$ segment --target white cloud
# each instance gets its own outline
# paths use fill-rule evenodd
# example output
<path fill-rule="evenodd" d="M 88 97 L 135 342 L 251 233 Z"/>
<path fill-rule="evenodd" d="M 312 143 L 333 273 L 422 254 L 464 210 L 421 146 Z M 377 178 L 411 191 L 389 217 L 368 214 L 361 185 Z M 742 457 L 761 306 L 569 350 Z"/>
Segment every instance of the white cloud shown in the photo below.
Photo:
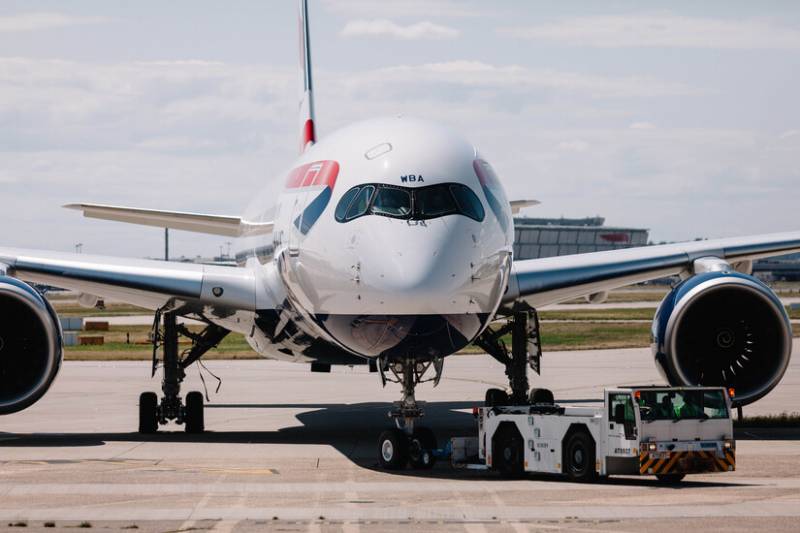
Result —
<path fill-rule="evenodd" d="M 112 20 L 106 17 L 94 16 L 74 16 L 56 12 L 31 12 L 12 15 L 0 16 L 0 33 L 9 32 L 18 32 L 35 31 L 67 27 L 71 26 L 103 23 Z"/>
<path fill-rule="evenodd" d="M 490 9 L 486 9 L 483 4 L 474 1 L 454 0 L 413 0 L 393 1 L 358 0 L 324 0 L 325 7 L 330 11 L 352 16 L 391 17 L 473 17 L 489 16 L 498 14 L 498 8 L 494 4 Z"/>
<path fill-rule="evenodd" d="M 435 24 L 429 21 L 423 21 L 404 26 L 387 19 L 376 19 L 370 20 L 361 19 L 349 21 L 339 34 L 345 37 L 381 37 L 385 36 L 405 40 L 438 39 L 454 39 L 461 33 L 457 30 L 451 27 Z"/>
<path fill-rule="evenodd" d="M 654 124 L 647 122 L 635 122 L 628 125 L 629 129 L 636 130 L 651 130 L 657 128 Z"/>
<path fill-rule="evenodd" d="M 798 182 L 796 135 L 789 131 L 778 145 L 779 129 L 767 134 L 745 126 L 727 129 L 669 127 L 667 123 L 695 123 L 689 109 L 697 109 L 695 95 L 705 96 L 703 89 L 642 76 L 605 76 L 472 61 L 451 61 L 350 72 L 317 70 L 317 116 L 321 137 L 354 120 L 397 112 L 439 120 L 463 132 L 498 169 L 511 197 L 534 197 L 544 202 L 536 214 L 574 216 L 601 213 L 612 223 L 652 227 L 656 238 L 772 231 L 788 224 L 793 196 L 785 193 Z M 4 245 L 66 248 L 79 240 L 88 244 L 83 250 L 137 256 L 158 253 L 161 235 L 159 231 L 87 220 L 57 207 L 75 201 L 107 202 L 205 212 L 240 213 L 256 191 L 273 182 L 296 154 L 296 69 L 202 61 L 133 62 L 106 64 L 0 57 L 0 123 L 12 126 L 0 129 L 0 176 L 3 194 L 14 199 L 3 210 L 0 238 Z M 175 254 L 216 251 L 217 241 L 175 232 Z M 658 112 L 660 97 L 691 96 L 680 100 L 685 113 L 665 121 Z M 26 232 L 20 233 L 10 221 L 24 221 Z M 725 217 L 727 213 L 749 212 L 749 217 Z M 710 221 L 699 230 L 697 220 Z M 659 128 L 646 129 L 651 119 Z M 796 126 L 787 119 L 783 129 Z"/>
<path fill-rule="evenodd" d="M 517 65 L 494 65 L 478 61 L 456 61 L 387 67 L 349 76 L 346 83 L 354 89 L 363 89 L 376 85 L 382 87 L 404 85 L 414 85 L 418 87 L 423 83 L 437 83 L 470 88 L 501 89 L 516 91 L 528 91 L 532 89 L 544 89 L 586 93 L 593 97 L 612 97 L 616 98 L 688 95 L 705 94 L 705 90 L 679 83 L 669 82 L 648 77 L 638 76 L 611 77 L 543 69 L 533 69 Z"/>
<path fill-rule="evenodd" d="M 557 144 L 557 149 L 566 151 L 575 152 L 584 152 L 590 147 L 589 143 L 582 140 L 571 140 L 567 141 L 562 141 Z"/>
<path fill-rule="evenodd" d="M 518 38 L 551 42 L 564 45 L 608 48 L 641 47 L 712 48 L 725 49 L 800 49 L 800 31 L 760 19 L 743 20 L 739 19 L 705 18 L 682 16 L 667 14 L 640 14 L 636 15 L 606 15 L 565 18 L 557 21 L 526 27 L 512 27 L 500 29 L 501 33 Z"/>

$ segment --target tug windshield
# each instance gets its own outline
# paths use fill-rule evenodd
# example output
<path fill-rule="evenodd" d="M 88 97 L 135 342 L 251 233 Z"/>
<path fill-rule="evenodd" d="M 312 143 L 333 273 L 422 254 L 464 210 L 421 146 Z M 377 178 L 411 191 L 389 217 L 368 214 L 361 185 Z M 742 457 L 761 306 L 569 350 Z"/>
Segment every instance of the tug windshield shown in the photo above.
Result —
<path fill-rule="evenodd" d="M 673 390 L 669 391 L 649 390 L 643 390 L 639 391 L 638 403 L 643 421 L 664 420 L 703 419 L 723 419 L 728 417 L 728 410 L 726 401 L 722 390 L 717 389 L 713 390 Z"/>

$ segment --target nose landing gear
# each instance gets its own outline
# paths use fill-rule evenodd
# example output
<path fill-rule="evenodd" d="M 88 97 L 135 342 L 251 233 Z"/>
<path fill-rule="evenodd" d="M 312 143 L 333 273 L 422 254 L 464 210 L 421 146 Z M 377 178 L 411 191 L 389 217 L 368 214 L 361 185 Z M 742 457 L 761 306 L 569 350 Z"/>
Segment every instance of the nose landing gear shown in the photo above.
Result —
<path fill-rule="evenodd" d="M 378 442 L 378 458 L 382 468 L 396 470 L 408 466 L 418 469 L 428 469 L 433 467 L 436 459 L 434 453 L 438 446 L 434 433 L 429 428 L 416 425 L 416 420 L 424 416 L 423 403 L 415 400 L 415 388 L 417 384 L 432 380 L 435 387 L 440 380 L 442 369 L 442 358 L 424 362 L 409 358 L 389 363 L 379 360 L 377 365 L 384 385 L 388 382 L 401 383 L 403 397 L 399 402 L 395 402 L 394 407 L 387 415 L 395 421 L 396 427 L 385 431 L 380 435 Z M 436 374 L 432 378 L 424 379 L 424 375 L 432 366 Z M 391 374 L 387 376 L 387 369 Z"/>

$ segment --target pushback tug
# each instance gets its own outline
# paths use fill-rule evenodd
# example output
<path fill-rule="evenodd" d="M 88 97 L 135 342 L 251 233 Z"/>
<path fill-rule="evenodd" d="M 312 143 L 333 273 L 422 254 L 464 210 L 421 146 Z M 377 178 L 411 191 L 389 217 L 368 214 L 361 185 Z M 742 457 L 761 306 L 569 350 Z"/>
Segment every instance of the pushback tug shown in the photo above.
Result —
<path fill-rule="evenodd" d="M 733 390 L 719 387 L 677 387 L 641 386 L 611 388 L 604 391 L 603 407 L 560 406 L 554 403 L 552 393 L 544 388 L 531 390 L 531 404 L 522 406 L 492 405 L 491 397 L 486 407 L 474 408 L 479 436 L 451 439 L 453 465 L 495 470 L 513 476 L 529 473 L 564 474 L 573 481 L 590 481 L 610 475 L 654 475 L 663 482 L 678 482 L 687 474 L 735 471 L 735 445 L 731 413 Z"/>

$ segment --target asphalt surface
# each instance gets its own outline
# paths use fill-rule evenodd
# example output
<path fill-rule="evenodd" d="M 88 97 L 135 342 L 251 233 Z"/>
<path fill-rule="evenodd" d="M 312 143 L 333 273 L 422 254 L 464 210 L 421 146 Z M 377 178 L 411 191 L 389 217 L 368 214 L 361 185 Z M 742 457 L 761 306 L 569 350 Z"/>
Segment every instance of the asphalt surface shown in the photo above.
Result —
<path fill-rule="evenodd" d="M 800 429 L 740 431 L 736 473 L 694 476 L 679 487 L 663 486 L 651 478 L 622 477 L 591 485 L 573 484 L 554 477 L 504 480 L 492 474 L 452 469 L 441 462 L 431 471 L 382 472 L 376 465 L 377 433 L 389 426 L 386 411 L 399 394 L 397 385 L 380 386 L 378 376 L 363 369 L 336 369 L 330 374 L 310 373 L 307 366 L 267 361 L 210 361 L 207 366 L 225 381 L 206 409 L 207 434 L 187 436 L 175 425 L 152 437 L 136 434 L 138 393 L 159 388 L 158 378 L 150 379 L 147 363 L 67 362 L 48 396 L 27 411 L 0 418 L 0 526 L 23 524 L 31 530 L 87 525 L 120 529 L 135 526 L 142 531 L 218 530 L 349 531 L 371 530 L 516 531 L 584 530 L 633 531 L 671 531 L 683 527 L 730 531 L 795 529 L 800 513 Z M 660 382 L 647 349 L 545 353 L 544 376 L 533 383 L 552 388 L 560 401 L 586 402 L 599 397 L 605 385 Z M 427 400 L 425 424 L 434 429 L 439 440 L 475 432 L 470 406 L 480 403 L 487 386 L 504 384 L 503 369 L 487 356 L 458 356 L 445 361 L 445 377 L 435 390 L 429 383 L 418 388 L 418 399 Z M 800 364 L 795 359 L 778 389 L 747 410 L 746 414 L 800 411 Z M 202 388 L 195 368 L 189 371 L 186 390 Z"/>

